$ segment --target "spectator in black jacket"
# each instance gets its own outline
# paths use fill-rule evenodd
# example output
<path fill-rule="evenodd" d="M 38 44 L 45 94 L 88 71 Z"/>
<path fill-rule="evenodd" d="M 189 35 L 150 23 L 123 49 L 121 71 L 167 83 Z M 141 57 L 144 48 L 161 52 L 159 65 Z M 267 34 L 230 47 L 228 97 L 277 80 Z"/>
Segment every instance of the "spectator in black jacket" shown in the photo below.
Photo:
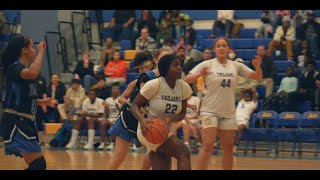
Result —
<path fill-rule="evenodd" d="M 57 100 L 59 104 L 63 104 L 64 100 L 63 96 L 64 97 L 66 92 L 66 88 L 64 84 L 60 81 L 60 76 L 57 74 L 52 74 L 51 77 L 51 81 L 46 91 L 47 93 L 47 97 L 49 97 L 53 98 Z M 48 122 L 59 122 L 60 117 L 56 106 L 56 108 L 45 107 L 44 112 L 47 113 L 47 118 Z"/>
<path fill-rule="evenodd" d="M 315 17 L 314 13 L 310 12 L 308 12 L 307 15 L 307 22 L 303 24 L 302 24 L 300 28 L 297 28 L 297 38 L 298 40 L 296 44 L 298 44 L 302 41 L 300 40 L 307 40 L 310 47 L 311 52 L 313 57 L 317 57 L 319 52 L 318 48 L 319 46 L 320 29 L 320 25 L 319 23 L 315 21 Z"/>
<path fill-rule="evenodd" d="M 111 36 L 114 41 L 125 40 L 131 40 L 132 38 L 132 34 L 135 22 L 135 10 L 115 10 L 113 14 L 112 19 L 107 28 L 109 38 Z"/>
<path fill-rule="evenodd" d="M 77 64 L 75 69 L 73 73 L 74 75 L 74 79 L 77 79 L 81 81 L 86 91 L 87 90 L 92 86 L 92 85 L 97 83 L 97 79 L 95 78 L 94 69 L 94 63 L 90 61 L 90 55 L 88 52 L 84 52 L 83 54 L 82 52 L 82 61 Z"/>
<path fill-rule="evenodd" d="M 156 20 L 154 16 L 153 15 L 151 10 L 142 10 L 141 20 L 140 18 L 137 23 L 137 28 L 138 32 L 141 32 L 142 29 L 146 27 L 147 27 L 149 31 L 149 35 L 154 39 L 156 39 L 156 30 L 157 32 L 156 24 Z"/>
<path fill-rule="evenodd" d="M 277 72 L 276 66 L 274 62 L 271 57 L 267 56 L 266 53 L 265 47 L 262 45 L 261 45 L 257 47 L 257 55 L 261 57 L 262 59 L 261 68 L 263 72 L 263 80 L 259 81 L 258 80 L 257 86 L 264 86 L 266 89 L 265 93 L 265 97 L 267 97 L 272 94 L 273 90 L 274 80 L 274 78 Z M 254 70 L 256 69 L 250 64 L 249 67 Z"/>

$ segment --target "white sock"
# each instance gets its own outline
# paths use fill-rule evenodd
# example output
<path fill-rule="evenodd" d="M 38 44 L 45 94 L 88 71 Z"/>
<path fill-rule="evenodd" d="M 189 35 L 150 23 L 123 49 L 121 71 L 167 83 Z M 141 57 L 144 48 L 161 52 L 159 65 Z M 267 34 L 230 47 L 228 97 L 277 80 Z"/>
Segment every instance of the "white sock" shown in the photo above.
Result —
<path fill-rule="evenodd" d="M 95 134 L 95 130 L 93 129 L 89 129 L 88 132 L 88 144 L 93 144 Z"/>
<path fill-rule="evenodd" d="M 234 152 L 238 151 L 237 150 L 237 147 L 239 146 L 235 145 L 234 144 L 233 151 Z"/>
<path fill-rule="evenodd" d="M 190 145 L 189 142 L 184 142 L 185 145 L 189 146 Z"/>
<path fill-rule="evenodd" d="M 78 136 L 79 135 L 79 131 L 75 129 L 72 129 L 72 134 L 70 142 L 71 143 L 75 144 Z"/>

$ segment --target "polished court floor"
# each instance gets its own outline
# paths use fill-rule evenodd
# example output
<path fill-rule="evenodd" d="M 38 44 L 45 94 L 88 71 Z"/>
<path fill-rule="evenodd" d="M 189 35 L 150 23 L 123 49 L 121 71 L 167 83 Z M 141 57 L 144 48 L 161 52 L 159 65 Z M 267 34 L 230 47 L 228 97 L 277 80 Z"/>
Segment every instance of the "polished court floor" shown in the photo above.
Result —
<path fill-rule="evenodd" d="M 78 149 L 72 150 L 47 148 L 43 150 L 47 163 L 47 170 L 105 170 L 108 162 L 112 156 L 112 151 L 86 151 Z M 235 157 L 234 162 L 234 169 L 237 170 L 320 170 L 320 162 L 319 158 L 313 158 L 311 155 L 307 158 L 294 158 L 287 156 L 282 156 L 270 158 L 262 153 L 258 153 L 254 156 L 252 155 Z M 22 158 L 11 156 L 5 156 L 4 153 L 3 148 L 0 148 L 0 170 L 21 170 L 27 167 Z M 120 168 L 122 170 L 140 170 L 142 160 L 145 153 L 134 152 L 130 152 L 123 163 Z M 217 170 L 221 169 L 221 155 L 215 155 L 210 158 L 209 169 L 212 170 Z M 197 159 L 197 154 L 192 154 L 192 166 L 194 169 Z M 172 167 L 176 170 L 176 161 L 174 158 Z"/>

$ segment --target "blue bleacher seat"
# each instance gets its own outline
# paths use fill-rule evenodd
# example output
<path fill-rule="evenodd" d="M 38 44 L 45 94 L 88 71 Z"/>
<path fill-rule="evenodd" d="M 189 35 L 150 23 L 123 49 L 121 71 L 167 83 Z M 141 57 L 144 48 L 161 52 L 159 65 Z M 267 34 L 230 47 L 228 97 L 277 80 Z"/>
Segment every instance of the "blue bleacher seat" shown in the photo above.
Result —
<path fill-rule="evenodd" d="M 217 17 L 217 10 L 179 10 L 183 13 L 184 13 L 188 14 L 193 20 L 215 20 Z M 261 14 L 261 10 L 235 10 L 235 19 L 260 19 Z M 113 13 L 116 10 L 102 10 L 103 18 L 104 22 L 108 22 L 111 21 Z M 95 14 L 93 10 L 90 10 L 89 15 L 92 21 L 92 22 L 96 22 L 96 18 Z M 152 13 L 155 18 L 158 19 L 160 14 L 162 10 L 152 10 Z M 140 19 L 141 15 L 141 10 L 136 10 L 136 19 Z M 320 12 L 319 10 L 315 10 L 315 14 L 317 17 L 320 16 Z M 4 10 L 7 11 L 18 11 L 16 10 Z M 275 9 L 271 11 L 275 12 Z"/>
<path fill-rule="evenodd" d="M 131 45 L 131 41 L 129 40 L 121 40 L 120 43 L 120 49 L 123 50 L 130 50 L 132 48 Z"/>
<path fill-rule="evenodd" d="M 308 111 L 312 111 L 312 102 L 308 101 L 306 101 L 299 103 L 297 106 L 297 110 L 299 113 L 303 113 Z"/>
<path fill-rule="evenodd" d="M 3 50 L 1 49 L 7 47 L 8 43 L 9 42 L 0 42 L 0 50 Z"/>
<path fill-rule="evenodd" d="M 125 55 L 124 50 L 120 50 L 120 59 L 124 59 Z"/>
<path fill-rule="evenodd" d="M 286 70 L 289 66 L 293 66 L 294 64 L 294 62 L 293 61 L 289 62 L 291 61 L 274 61 L 275 64 L 277 68 L 278 72 L 282 72 L 286 71 Z"/>
<path fill-rule="evenodd" d="M 249 66 L 251 63 L 251 61 L 247 60 L 249 61 L 244 61 L 244 64 L 249 67 Z"/>
<path fill-rule="evenodd" d="M 272 56 L 273 60 L 283 60 L 287 61 L 287 54 L 285 50 L 281 50 L 281 54 L 280 57 L 278 57 L 275 55 L 275 51 L 273 51 Z"/>
<path fill-rule="evenodd" d="M 20 24 L 20 10 L 3 10 L 3 11 L 5 14 L 7 18 L 7 22 L 11 24 L 14 23 Z"/>
<path fill-rule="evenodd" d="M 264 110 L 262 110 L 257 113 L 256 119 L 253 120 L 256 122 L 252 123 L 256 126 L 259 124 L 260 126 L 258 127 L 264 127 L 262 126 L 266 125 L 266 127 L 273 128 L 277 128 L 278 126 L 278 113 L 274 111 Z M 267 121 L 266 122 L 266 124 L 262 124 L 264 123 L 260 121 L 263 120 Z"/>
<path fill-rule="evenodd" d="M 254 44 L 254 39 L 250 38 L 237 38 L 235 39 L 230 39 L 230 43 L 232 48 L 237 49 L 248 49 L 255 48 L 253 44 Z"/>
<path fill-rule="evenodd" d="M 0 37 L 0 42 L 8 42 L 11 37 L 11 34 L 9 33 L 3 33 L 5 34 L 1 34 Z"/>
<path fill-rule="evenodd" d="M 263 101 L 265 100 L 259 99 L 258 100 L 258 104 L 256 110 L 253 112 L 259 112 L 259 111 L 263 110 Z"/>
<path fill-rule="evenodd" d="M 200 35 L 205 39 L 210 37 L 211 31 L 210 29 L 198 29 L 200 30 L 196 30 L 196 34 L 199 35 Z"/>
<path fill-rule="evenodd" d="M 254 58 L 256 55 L 256 49 L 238 49 L 236 50 L 237 52 L 237 56 L 241 58 L 246 60 L 250 60 Z"/>
<path fill-rule="evenodd" d="M 277 73 L 275 77 L 275 85 L 280 85 L 281 81 L 285 76 L 286 78 L 286 73 Z"/>
<path fill-rule="evenodd" d="M 257 86 L 257 88 L 256 89 L 259 95 L 259 99 L 264 99 L 265 97 L 265 87 L 261 86 Z"/>
<path fill-rule="evenodd" d="M 126 84 L 128 84 L 139 77 L 140 73 L 127 73 L 126 72 L 127 76 Z"/>
<path fill-rule="evenodd" d="M 301 116 L 300 113 L 296 112 L 283 112 L 279 115 L 278 120 L 278 126 L 281 127 L 286 126 L 286 128 L 290 127 L 291 128 L 298 128 L 301 120 Z"/>
<path fill-rule="evenodd" d="M 262 13 L 261 10 L 235 10 L 235 19 L 260 19 L 261 13 Z"/>
<path fill-rule="evenodd" d="M 130 61 L 130 69 L 131 71 L 134 67 L 134 61 L 132 61 L 134 60 Z"/>
<path fill-rule="evenodd" d="M 320 60 L 316 60 L 316 64 L 317 68 L 320 68 Z"/>
<path fill-rule="evenodd" d="M 184 13 L 188 14 L 191 18 L 191 19 L 196 20 L 212 20 L 213 23 L 213 20 L 217 18 L 217 10 L 181 10 L 182 13 Z"/>
<path fill-rule="evenodd" d="M 300 127 L 304 127 L 304 128 L 308 127 L 311 128 L 315 128 L 315 127 L 320 125 L 320 112 L 318 111 L 306 111 L 308 112 L 304 112 L 302 116 L 302 119 L 300 123 Z"/>
<path fill-rule="evenodd" d="M 254 38 L 255 36 L 256 28 L 242 28 L 244 29 L 240 29 L 239 36 L 239 38 Z"/>
<path fill-rule="evenodd" d="M 102 31 L 100 34 L 100 38 L 103 39 L 104 39 L 108 36 L 109 36 L 107 31 Z"/>
<path fill-rule="evenodd" d="M 122 94 L 124 92 L 128 85 L 126 83 L 124 86 L 123 84 L 120 88 L 120 94 Z"/>
<path fill-rule="evenodd" d="M 267 47 L 268 49 L 269 44 L 272 39 L 273 38 L 257 38 L 259 39 L 255 39 L 253 43 L 253 45 L 256 49 L 259 45 L 264 45 L 266 49 Z"/>
<path fill-rule="evenodd" d="M 214 39 L 204 39 L 204 44 L 205 48 L 213 48 Z"/>

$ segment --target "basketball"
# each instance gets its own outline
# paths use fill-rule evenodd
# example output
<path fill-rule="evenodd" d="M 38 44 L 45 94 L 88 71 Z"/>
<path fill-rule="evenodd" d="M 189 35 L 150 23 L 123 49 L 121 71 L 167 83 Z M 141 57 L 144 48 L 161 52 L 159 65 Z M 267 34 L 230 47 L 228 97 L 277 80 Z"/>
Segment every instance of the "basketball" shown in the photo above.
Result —
<path fill-rule="evenodd" d="M 141 133 L 144 135 L 144 136 L 150 143 L 155 144 L 160 144 L 164 142 L 167 139 L 169 131 L 165 124 L 166 123 L 162 120 L 156 118 L 152 120 L 147 122 L 147 126 L 149 130 L 150 131 L 144 132 Z"/>

